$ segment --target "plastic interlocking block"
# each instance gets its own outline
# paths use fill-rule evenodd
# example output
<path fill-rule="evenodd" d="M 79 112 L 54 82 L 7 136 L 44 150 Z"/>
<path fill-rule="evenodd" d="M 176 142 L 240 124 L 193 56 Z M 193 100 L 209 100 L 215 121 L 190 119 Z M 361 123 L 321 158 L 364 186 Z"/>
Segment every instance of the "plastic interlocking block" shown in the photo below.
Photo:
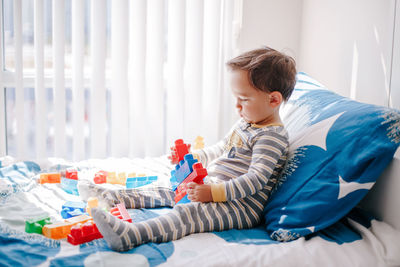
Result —
<path fill-rule="evenodd" d="M 84 214 L 86 209 L 86 205 L 84 202 L 80 202 L 68 201 L 62 206 L 61 214 L 62 218 L 66 219 Z"/>
<path fill-rule="evenodd" d="M 98 207 L 98 198 L 96 197 L 89 197 L 87 201 L 86 213 L 87 212 L 91 217 L 91 208 Z"/>
<path fill-rule="evenodd" d="M 70 232 L 72 226 L 79 223 L 83 223 L 91 219 L 91 217 L 87 215 L 79 215 L 81 216 L 72 217 L 63 221 L 52 223 L 54 224 L 48 224 L 43 227 L 43 229 L 42 233 L 47 237 L 53 239 L 59 239 L 66 238 Z"/>
<path fill-rule="evenodd" d="M 180 183 L 193 171 L 193 167 L 192 169 L 193 164 L 197 162 L 198 160 L 193 158 L 193 156 L 192 154 L 189 154 L 185 155 L 183 160 L 179 162 L 179 164 L 175 166 L 175 171 L 173 175 L 175 176 L 177 182 Z"/>
<path fill-rule="evenodd" d="M 65 177 L 69 179 L 78 180 L 78 171 L 74 169 L 68 169 L 70 170 L 66 170 Z"/>
<path fill-rule="evenodd" d="M 114 216 L 115 216 L 120 219 L 124 221 L 126 221 L 132 223 L 132 220 L 123 203 L 118 203 L 115 208 L 110 209 L 110 213 Z"/>
<path fill-rule="evenodd" d="M 158 176 L 143 176 L 141 177 L 131 177 L 127 178 L 126 183 L 126 188 L 135 188 L 150 184 L 158 180 Z"/>
<path fill-rule="evenodd" d="M 80 223 L 79 223 L 71 227 L 70 233 L 67 237 L 67 241 L 73 245 L 77 245 L 92 241 L 93 240 L 98 239 L 103 237 L 99 231 L 97 227 L 93 222 L 94 221 L 90 220 L 82 224 Z"/>
<path fill-rule="evenodd" d="M 106 181 L 108 173 L 106 171 L 100 170 L 102 171 L 99 171 L 95 174 L 94 179 L 94 183 L 99 184 L 106 183 Z"/>
<path fill-rule="evenodd" d="M 127 178 L 125 172 L 118 173 L 118 175 L 114 172 L 109 172 L 106 179 L 106 182 L 112 184 L 117 184 L 124 185 L 126 184 L 126 180 Z"/>
<path fill-rule="evenodd" d="M 44 225 L 52 223 L 48 214 L 42 214 L 28 219 L 25 222 L 25 232 L 30 233 L 35 233 L 42 234 L 42 229 Z"/>
<path fill-rule="evenodd" d="M 204 147 L 204 138 L 201 136 L 197 136 L 194 142 L 194 144 L 193 148 L 196 149 L 203 149 Z"/>
<path fill-rule="evenodd" d="M 39 180 L 40 184 L 49 183 L 60 183 L 61 179 L 61 173 L 42 173 L 41 175 L 40 173 L 40 178 Z"/>
<path fill-rule="evenodd" d="M 179 202 L 186 196 L 187 192 L 187 184 L 191 182 L 194 182 L 200 184 L 204 184 L 204 180 L 203 182 L 204 177 L 208 174 L 206 169 L 204 168 L 203 167 L 201 163 L 196 163 L 192 166 L 193 168 L 193 172 L 188 175 L 184 181 L 179 184 L 175 191 L 176 194 L 175 199 L 175 203 L 181 203 L 183 202 Z"/>
<path fill-rule="evenodd" d="M 77 189 L 78 180 L 66 178 L 62 177 L 64 178 L 61 178 L 61 188 L 66 192 L 70 194 L 77 195 L 79 195 L 78 188 Z"/>
<path fill-rule="evenodd" d="M 171 150 L 171 154 L 169 157 L 169 158 L 173 164 L 177 164 L 182 160 L 183 160 L 185 155 L 189 153 L 190 148 L 190 144 L 185 144 L 183 140 L 184 139 L 176 139 L 174 143 L 175 145 L 170 148 Z"/>

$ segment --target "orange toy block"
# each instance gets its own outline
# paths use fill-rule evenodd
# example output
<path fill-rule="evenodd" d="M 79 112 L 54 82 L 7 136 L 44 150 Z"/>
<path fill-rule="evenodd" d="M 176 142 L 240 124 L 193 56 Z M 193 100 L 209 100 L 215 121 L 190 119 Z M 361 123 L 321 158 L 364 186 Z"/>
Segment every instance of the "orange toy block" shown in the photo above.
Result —
<path fill-rule="evenodd" d="M 60 239 L 65 238 L 70 234 L 71 228 L 72 226 L 77 224 L 79 223 L 83 223 L 91 219 L 91 217 L 86 215 L 79 215 L 81 216 L 72 217 L 63 221 L 52 224 L 45 225 L 43 228 L 42 233 L 45 236 L 52 239 Z"/>
<path fill-rule="evenodd" d="M 45 225 L 42 230 L 42 234 L 47 237 L 53 239 L 59 239 L 66 238 L 69 233 L 70 229 L 72 225 L 66 222 L 56 222 L 56 223 Z"/>
<path fill-rule="evenodd" d="M 60 183 L 61 181 L 61 174 L 59 173 L 42 173 L 41 175 L 40 173 L 40 178 L 39 180 L 40 184 L 49 183 Z"/>

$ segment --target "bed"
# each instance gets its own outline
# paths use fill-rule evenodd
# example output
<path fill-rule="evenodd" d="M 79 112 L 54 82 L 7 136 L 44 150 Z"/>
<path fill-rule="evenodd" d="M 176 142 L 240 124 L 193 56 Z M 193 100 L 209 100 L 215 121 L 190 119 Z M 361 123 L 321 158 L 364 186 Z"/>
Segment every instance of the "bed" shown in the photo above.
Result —
<path fill-rule="evenodd" d="M 58 184 L 40 184 L 36 181 L 41 173 L 56 172 L 62 173 L 70 169 L 78 169 L 79 179 L 93 182 L 94 174 L 101 170 L 130 173 L 135 172 L 158 177 L 157 181 L 145 186 L 150 188 L 154 186 L 170 187 L 170 172 L 173 168 L 165 155 L 154 158 L 124 158 L 94 159 L 76 162 L 55 158 L 27 161 L 20 161 L 8 156 L 0 159 L 0 266 L 209 266 L 400 266 L 400 212 L 397 207 L 400 200 L 397 192 L 400 188 L 399 123 L 398 111 L 359 103 L 336 95 L 304 73 L 299 73 L 295 92 L 292 99 L 281 110 L 290 134 L 291 150 L 288 163 L 280 184 L 274 192 L 265 210 L 265 222 L 253 229 L 194 234 L 173 242 L 159 244 L 149 243 L 123 253 L 118 253 L 110 250 L 102 238 L 76 246 L 70 244 L 65 239 L 53 240 L 38 234 L 25 233 L 25 219 L 46 213 L 55 221 L 61 220 L 60 211 L 65 201 L 80 201 L 80 196 L 68 193 Z M 168 212 L 169 207 L 154 209 L 128 209 L 133 221 L 140 221 Z M 378 143 L 380 128 L 384 127 L 387 140 Z M 360 117 L 358 112 L 363 112 L 363 121 L 354 121 L 349 115 Z M 112 188 L 124 188 L 118 184 L 102 184 L 101 186 Z M 340 131 L 340 145 L 335 137 L 335 131 Z M 384 111 L 385 116 L 377 116 L 377 109 Z M 379 126 L 362 125 L 366 120 Z M 349 160 L 346 153 L 357 156 Z M 310 92 L 318 97 L 310 100 Z M 352 120 L 352 126 L 346 123 Z"/>

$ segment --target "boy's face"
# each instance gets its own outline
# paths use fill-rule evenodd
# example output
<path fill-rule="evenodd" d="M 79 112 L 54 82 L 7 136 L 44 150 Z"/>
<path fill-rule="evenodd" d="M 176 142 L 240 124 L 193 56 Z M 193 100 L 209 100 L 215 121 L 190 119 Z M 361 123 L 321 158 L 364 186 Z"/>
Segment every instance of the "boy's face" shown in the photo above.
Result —
<path fill-rule="evenodd" d="M 264 125 L 269 123 L 274 122 L 275 110 L 274 106 L 271 102 L 271 98 L 270 94 L 262 91 L 255 88 L 250 84 L 248 76 L 248 72 L 243 70 L 235 70 L 231 72 L 231 89 L 234 97 L 236 101 L 236 107 L 240 116 L 247 122 L 257 124 Z"/>

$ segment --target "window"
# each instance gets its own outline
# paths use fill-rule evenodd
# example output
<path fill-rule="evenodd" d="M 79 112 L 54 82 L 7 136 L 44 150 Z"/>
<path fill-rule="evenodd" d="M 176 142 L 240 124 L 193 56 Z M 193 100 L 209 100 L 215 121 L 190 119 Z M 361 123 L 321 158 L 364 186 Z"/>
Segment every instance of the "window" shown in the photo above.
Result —
<path fill-rule="evenodd" d="M 225 113 L 227 97 L 224 62 L 232 55 L 234 10 L 241 1 L 187 0 L 166 1 L 158 0 L 115 1 L 107 0 L 3 0 L 2 5 L 2 57 L 3 65 L 0 101 L 5 106 L 0 112 L 0 154 L 7 154 L 19 158 L 40 158 L 53 156 L 76 160 L 87 158 L 115 156 L 156 156 L 165 153 L 167 147 L 177 138 L 192 140 L 198 135 L 202 135 L 211 143 L 217 140 L 226 131 L 227 123 L 220 114 Z"/>

